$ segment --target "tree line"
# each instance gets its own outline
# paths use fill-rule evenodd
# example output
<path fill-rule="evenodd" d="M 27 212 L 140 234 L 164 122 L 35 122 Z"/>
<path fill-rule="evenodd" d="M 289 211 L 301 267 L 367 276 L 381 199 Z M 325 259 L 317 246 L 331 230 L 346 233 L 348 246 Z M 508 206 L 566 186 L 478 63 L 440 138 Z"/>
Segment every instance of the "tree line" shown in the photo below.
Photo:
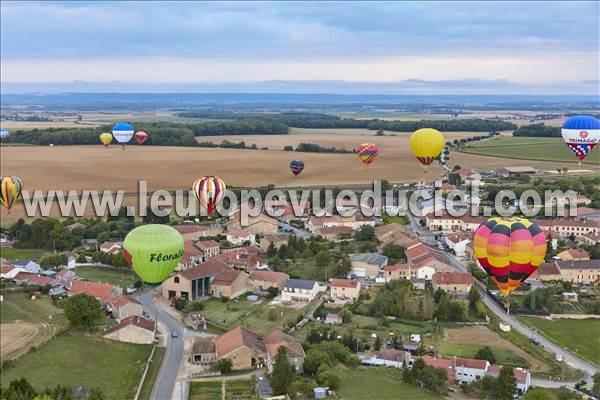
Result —
<path fill-rule="evenodd" d="M 513 133 L 513 137 L 562 137 L 561 128 L 559 127 L 548 126 L 542 123 L 535 124 L 522 126 L 516 129 Z"/>

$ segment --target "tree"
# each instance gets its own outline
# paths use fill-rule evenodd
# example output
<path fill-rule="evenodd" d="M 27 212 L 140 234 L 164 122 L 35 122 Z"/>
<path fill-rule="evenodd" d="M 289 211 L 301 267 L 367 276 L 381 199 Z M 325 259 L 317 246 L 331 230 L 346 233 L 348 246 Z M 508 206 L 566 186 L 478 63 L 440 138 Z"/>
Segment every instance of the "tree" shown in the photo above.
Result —
<path fill-rule="evenodd" d="M 31 384 L 23 377 L 20 379 L 11 381 L 6 391 L 2 390 L 2 399 L 6 398 L 8 400 L 28 400 L 34 398 L 37 394 L 35 390 Z"/>
<path fill-rule="evenodd" d="M 278 287 L 269 287 L 267 290 L 268 295 L 266 295 L 270 298 L 273 298 L 277 296 L 279 294 L 279 290 Z"/>
<path fill-rule="evenodd" d="M 477 305 L 480 300 L 480 298 L 478 290 L 476 285 L 473 285 L 469 293 L 469 309 L 472 313 L 476 313 L 477 309 Z"/>
<path fill-rule="evenodd" d="M 388 243 L 383 249 L 383 255 L 387 256 L 390 264 L 394 264 L 405 257 L 405 254 L 404 249 L 402 246 L 392 243 Z"/>
<path fill-rule="evenodd" d="M 323 386 L 327 387 L 332 390 L 336 390 L 339 386 L 341 381 L 338 375 L 326 365 L 324 363 L 319 369 L 316 376 L 317 383 Z"/>
<path fill-rule="evenodd" d="M 600 397 L 600 373 L 598 372 L 593 375 L 593 384 L 592 391 L 595 396 Z"/>
<path fill-rule="evenodd" d="M 293 146 L 289 145 L 285 145 L 287 146 L 284 146 L 283 150 L 286 151 L 291 151 L 295 150 L 293 148 Z"/>
<path fill-rule="evenodd" d="M 317 266 L 321 266 L 322 267 L 326 266 L 330 263 L 331 259 L 330 252 L 326 249 L 321 249 L 317 254 L 315 258 L 315 262 Z"/>
<path fill-rule="evenodd" d="M 320 366 L 323 364 L 331 365 L 331 359 L 329 355 L 325 351 L 317 349 L 310 349 L 307 354 L 303 365 L 304 371 L 311 375 L 316 375 L 317 372 Z"/>
<path fill-rule="evenodd" d="M 495 398 L 498 400 L 512 400 L 517 388 L 516 383 L 516 379 L 514 375 L 514 371 L 512 367 L 508 366 L 503 366 L 500 372 L 495 392 Z"/>
<path fill-rule="evenodd" d="M 287 394 L 290 385 L 294 379 L 294 366 L 288 361 L 287 350 L 284 346 L 280 346 L 275 357 L 275 364 L 273 368 L 273 371 L 270 376 L 270 383 L 275 395 L 282 395 Z"/>
<path fill-rule="evenodd" d="M 374 229 L 371 225 L 365 225 L 360 228 L 360 229 L 356 231 L 355 238 L 356 240 L 361 241 L 371 241 L 375 238 Z"/>
<path fill-rule="evenodd" d="M 268 312 L 268 320 L 271 321 L 276 321 L 278 318 L 278 313 L 277 309 L 273 308 L 270 308 Z"/>
<path fill-rule="evenodd" d="M 75 328 L 91 330 L 96 323 L 102 318 L 103 314 L 102 307 L 99 301 L 92 296 L 85 293 L 80 293 L 67 299 L 65 303 L 65 313 L 71 327 Z"/>
<path fill-rule="evenodd" d="M 485 346 L 481 348 L 480 348 L 476 354 L 475 359 L 483 360 L 487 360 L 488 361 L 492 364 L 496 364 L 496 358 L 493 352 L 489 346 Z"/>
<path fill-rule="evenodd" d="M 101 389 L 97 387 L 93 387 L 95 388 L 91 388 L 88 396 L 88 400 L 105 400 L 105 396 Z"/>
<path fill-rule="evenodd" d="M 275 256 L 277 254 L 277 250 L 275 247 L 274 242 L 271 242 L 268 247 L 266 252 L 267 256 L 267 257 L 271 258 Z"/>
<path fill-rule="evenodd" d="M 182 298 L 177 298 L 175 301 L 174 305 L 177 310 L 181 311 L 185 308 L 187 304 L 187 300 L 186 300 Z"/>
<path fill-rule="evenodd" d="M 346 308 L 341 312 L 341 316 L 343 323 L 350 323 L 352 320 L 353 315 L 351 311 L 349 309 Z"/>
<path fill-rule="evenodd" d="M 231 372 L 232 368 L 232 363 L 231 359 L 223 358 L 217 361 L 217 368 L 221 373 L 222 374 L 226 374 Z"/>

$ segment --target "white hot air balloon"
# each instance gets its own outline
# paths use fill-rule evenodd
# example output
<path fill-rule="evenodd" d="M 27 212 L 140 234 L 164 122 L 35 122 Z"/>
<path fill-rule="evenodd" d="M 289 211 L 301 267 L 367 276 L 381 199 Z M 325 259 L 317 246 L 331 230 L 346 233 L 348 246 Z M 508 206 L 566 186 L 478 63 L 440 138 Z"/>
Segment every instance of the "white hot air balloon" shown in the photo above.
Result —
<path fill-rule="evenodd" d="M 124 145 L 130 141 L 134 134 L 134 128 L 131 124 L 127 123 L 118 123 L 113 126 L 112 131 L 113 136 L 117 142 L 121 144 L 124 150 Z"/>

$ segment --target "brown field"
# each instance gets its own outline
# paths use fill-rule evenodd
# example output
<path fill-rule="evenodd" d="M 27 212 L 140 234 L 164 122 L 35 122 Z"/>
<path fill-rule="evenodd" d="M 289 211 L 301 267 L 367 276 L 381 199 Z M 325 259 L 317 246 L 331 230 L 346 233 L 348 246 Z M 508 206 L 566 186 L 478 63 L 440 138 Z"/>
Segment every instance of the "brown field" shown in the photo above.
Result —
<path fill-rule="evenodd" d="M 359 185 L 383 179 L 393 182 L 433 180 L 441 175 L 440 166 L 432 165 L 428 173 L 424 173 L 420 165 L 413 157 L 408 147 L 408 134 L 399 133 L 395 136 L 375 136 L 371 130 L 294 130 L 292 135 L 264 136 L 220 136 L 214 140 L 246 141 L 247 145 L 256 143 L 259 148 L 265 146 L 276 149 L 282 149 L 286 144 L 295 145 L 301 142 L 316 143 L 325 146 L 352 148 L 365 140 L 379 145 L 380 156 L 368 169 L 362 165 L 355 154 L 336 154 L 285 152 L 281 150 L 261 150 L 129 146 L 124 151 L 118 146 L 53 146 L 0 146 L 0 174 L 20 176 L 25 189 L 30 191 L 54 189 L 58 190 L 109 189 L 137 193 L 139 180 L 148 180 L 148 190 L 166 189 L 170 190 L 190 188 L 196 178 L 203 175 L 218 175 L 229 185 L 240 187 L 254 187 L 272 184 L 282 187 L 301 187 Z M 543 169 L 554 170 L 559 167 L 572 167 L 572 164 L 506 159 L 451 152 L 451 165 L 459 164 L 464 168 L 490 168 L 503 166 L 530 165 Z M 302 159 L 307 166 L 301 175 L 294 177 L 289 170 L 289 162 L 295 158 Z M 3 208 L 1 217 L 7 220 L 17 218 L 24 213 L 23 203 L 15 204 L 10 217 Z M 447 141 L 475 133 L 447 133 Z"/>
<path fill-rule="evenodd" d="M 452 342 L 468 344 L 485 345 L 503 348 L 508 350 L 527 361 L 530 365 L 532 371 L 539 372 L 544 372 L 549 371 L 549 366 L 529 354 L 520 348 L 508 341 L 504 339 L 487 327 L 478 325 L 479 326 L 470 326 L 462 328 L 447 328 L 444 333 L 445 339 Z"/>
<path fill-rule="evenodd" d="M 14 359 L 27 352 L 32 347 L 36 345 L 42 341 L 46 335 L 48 329 L 45 325 L 37 323 L 8 323 L 0 325 L 0 359 L 5 360 Z"/>

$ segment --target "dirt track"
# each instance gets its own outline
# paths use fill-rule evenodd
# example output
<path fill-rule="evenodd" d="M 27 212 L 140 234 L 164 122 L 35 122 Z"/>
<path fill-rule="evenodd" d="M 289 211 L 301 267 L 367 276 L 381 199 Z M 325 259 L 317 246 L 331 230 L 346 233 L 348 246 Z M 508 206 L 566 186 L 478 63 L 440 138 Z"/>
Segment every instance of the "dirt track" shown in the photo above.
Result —
<path fill-rule="evenodd" d="M 532 371 L 539 372 L 544 372 L 549 371 L 549 367 L 545 364 L 510 342 L 504 339 L 488 328 L 484 326 L 471 326 L 458 329 L 451 328 L 445 329 L 444 335 L 447 340 L 452 342 L 470 344 L 494 346 L 510 350 L 516 355 L 526 360 L 530 365 Z"/>
<path fill-rule="evenodd" d="M 43 341 L 48 332 L 45 325 L 37 323 L 9 323 L 0 325 L 0 359 L 5 360 L 14 359 L 27 352 L 32 347 Z"/>

